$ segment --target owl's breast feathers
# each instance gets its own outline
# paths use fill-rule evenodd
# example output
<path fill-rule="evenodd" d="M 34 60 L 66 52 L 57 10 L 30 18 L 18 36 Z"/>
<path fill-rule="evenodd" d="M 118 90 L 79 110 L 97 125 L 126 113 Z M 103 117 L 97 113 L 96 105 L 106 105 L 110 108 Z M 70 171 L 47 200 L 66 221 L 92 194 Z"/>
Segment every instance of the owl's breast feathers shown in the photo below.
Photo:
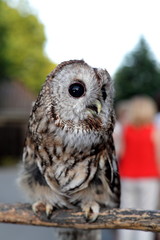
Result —
<path fill-rule="evenodd" d="M 112 203 L 118 205 L 117 192 L 119 188 L 119 179 L 115 157 L 113 144 L 112 140 L 112 136 L 108 137 L 96 134 L 85 133 L 87 134 L 82 136 L 81 132 L 75 133 L 67 131 L 67 132 L 63 129 L 57 131 L 56 127 L 54 131 L 52 125 L 52 130 L 48 135 L 41 133 L 39 138 L 39 133 L 36 132 L 28 135 L 26 142 L 27 155 L 26 159 L 32 159 L 37 166 L 42 176 L 40 182 L 44 183 L 45 180 L 47 184 L 52 190 L 57 191 L 61 194 L 69 197 L 71 202 L 76 203 L 80 197 L 82 190 L 84 195 L 85 189 L 90 189 L 92 195 L 101 203 L 105 205 L 109 200 L 107 199 L 113 198 Z M 28 157 L 31 151 L 32 156 Z M 115 200 L 115 195 L 117 199 Z"/>

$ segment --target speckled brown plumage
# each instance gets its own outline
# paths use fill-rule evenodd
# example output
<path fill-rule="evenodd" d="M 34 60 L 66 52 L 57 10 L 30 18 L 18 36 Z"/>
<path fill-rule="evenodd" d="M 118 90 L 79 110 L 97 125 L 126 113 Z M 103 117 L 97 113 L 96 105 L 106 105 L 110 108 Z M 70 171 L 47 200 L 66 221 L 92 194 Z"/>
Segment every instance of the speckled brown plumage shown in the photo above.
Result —
<path fill-rule="evenodd" d="M 60 64 L 48 76 L 33 107 L 30 117 L 23 155 L 23 162 L 19 182 L 33 202 L 36 202 L 33 208 L 36 212 L 38 206 L 37 202 L 45 204 L 47 214 L 50 214 L 53 207 L 71 207 L 80 206 L 84 212 L 86 218 L 90 221 L 94 221 L 98 215 L 100 206 L 113 207 L 118 207 L 120 202 L 120 184 L 112 133 L 114 126 L 113 95 L 113 86 L 111 78 L 106 70 L 92 68 L 82 60 L 71 60 Z"/>

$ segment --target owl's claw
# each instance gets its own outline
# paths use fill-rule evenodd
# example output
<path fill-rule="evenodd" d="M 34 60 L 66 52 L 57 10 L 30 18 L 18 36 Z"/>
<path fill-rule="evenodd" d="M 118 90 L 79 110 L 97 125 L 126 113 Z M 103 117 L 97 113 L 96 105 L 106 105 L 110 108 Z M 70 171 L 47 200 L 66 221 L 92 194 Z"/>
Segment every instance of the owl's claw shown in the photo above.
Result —
<path fill-rule="evenodd" d="M 45 211 L 47 218 L 50 218 L 53 212 L 54 208 L 54 206 L 50 204 L 46 204 L 40 201 L 37 202 L 36 202 L 32 205 L 32 209 L 35 215 L 36 213 L 36 215 L 40 212 L 41 212 Z"/>
<path fill-rule="evenodd" d="M 42 202 L 38 201 L 32 204 L 32 209 L 34 213 L 35 214 L 36 214 L 40 211 L 41 211 L 44 206 L 44 204 Z"/>
<path fill-rule="evenodd" d="M 50 204 L 46 204 L 46 214 L 49 219 L 52 215 L 54 208 L 54 206 Z"/>
<path fill-rule="evenodd" d="M 100 210 L 99 204 L 96 203 L 96 202 L 92 202 L 94 203 L 88 204 L 83 205 L 82 209 L 84 212 L 85 218 L 87 222 L 93 222 L 98 218 L 99 212 L 99 208 Z"/>

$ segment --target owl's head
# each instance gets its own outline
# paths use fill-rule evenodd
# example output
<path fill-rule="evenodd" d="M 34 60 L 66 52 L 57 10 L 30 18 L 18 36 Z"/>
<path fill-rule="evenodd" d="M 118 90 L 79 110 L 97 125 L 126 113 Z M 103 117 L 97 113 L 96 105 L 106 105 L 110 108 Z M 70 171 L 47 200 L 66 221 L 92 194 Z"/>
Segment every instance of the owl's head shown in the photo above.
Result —
<path fill-rule="evenodd" d="M 49 93 L 49 98 L 51 102 L 51 107 L 50 111 L 55 122 L 59 126 L 65 127 L 70 126 L 78 128 L 82 127 L 92 128 L 92 130 L 96 130 L 96 128 L 106 128 L 108 123 L 111 119 L 113 112 L 112 101 L 113 103 L 113 85 L 110 76 L 106 70 L 93 68 L 86 63 L 82 60 L 70 60 L 62 63 L 55 68 L 47 78 L 45 86 Z"/>

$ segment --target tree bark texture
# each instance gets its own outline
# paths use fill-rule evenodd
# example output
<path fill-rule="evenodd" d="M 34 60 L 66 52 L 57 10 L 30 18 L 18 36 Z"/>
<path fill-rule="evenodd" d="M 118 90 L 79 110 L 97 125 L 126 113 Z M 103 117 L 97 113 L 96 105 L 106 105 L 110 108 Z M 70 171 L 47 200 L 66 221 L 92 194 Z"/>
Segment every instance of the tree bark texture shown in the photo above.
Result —
<path fill-rule="evenodd" d="M 35 216 L 33 212 L 30 204 L 5 204 L 1 203 L 0 206 L 0 223 L 9 223 L 31 225 L 42 226 L 62 228 L 68 228 L 88 230 L 99 229 L 123 229 L 142 230 L 147 231 L 160 232 L 160 211 L 139 210 L 131 209 L 110 209 L 106 210 L 106 209 L 102 210 L 98 218 L 95 222 L 91 223 L 86 222 L 83 213 L 79 210 L 70 210 L 62 209 L 54 211 L 50 219 L 47 219 L 46 215 L 44 210 L 41 211 L 38 216 Z M 63 229 L 60 234 L 63 235 Z"/>

